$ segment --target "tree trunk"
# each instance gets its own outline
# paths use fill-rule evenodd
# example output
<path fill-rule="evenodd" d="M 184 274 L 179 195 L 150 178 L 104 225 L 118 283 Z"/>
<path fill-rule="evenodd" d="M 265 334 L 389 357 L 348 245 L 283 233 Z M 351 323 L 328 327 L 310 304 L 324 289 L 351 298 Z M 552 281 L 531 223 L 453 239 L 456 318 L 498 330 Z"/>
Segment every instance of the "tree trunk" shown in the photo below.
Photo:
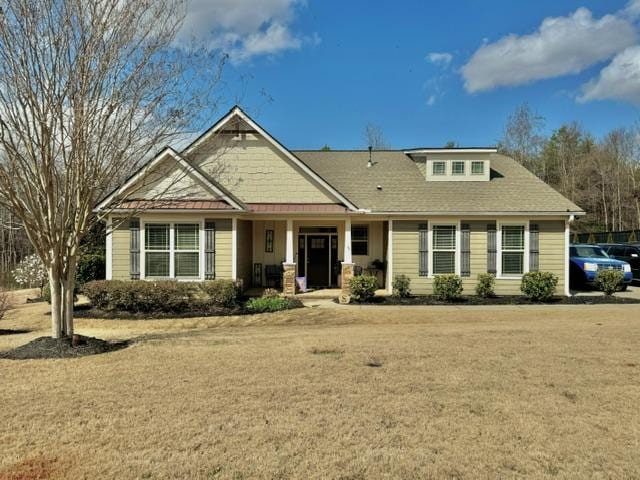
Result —
<path fill-rule="evenodd" d="M 52 338 L 61 338 L 63 335 L 63 327 L 62 308 L 63 304 L 62 297 L 62 291 L 58 273 L 53 268 L 49 268 L 49 279 L 51 299 Z"/>
<path fill-rule="evenodd" d="M 74 306 L 75 274 L 75 267 L 76 259 L 70 259 L 68 268 L 67 277 L 63 283 L 63 301 L 64 303 L 63 310 L 64 332 L 66 336 L 72 336 L 74 333 Z"/>

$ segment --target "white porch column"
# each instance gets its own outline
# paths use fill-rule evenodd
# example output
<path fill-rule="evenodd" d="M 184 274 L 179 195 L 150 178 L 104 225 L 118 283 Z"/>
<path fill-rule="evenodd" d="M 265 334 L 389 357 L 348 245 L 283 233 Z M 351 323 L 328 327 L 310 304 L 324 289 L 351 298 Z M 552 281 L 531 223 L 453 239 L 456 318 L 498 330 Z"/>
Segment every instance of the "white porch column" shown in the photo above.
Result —
<path fill-rule="evenodd" d="M 388 229 L 387 252 L 387 290 L 390 295 L 393 293 L 393 231 L 393 220 L 389 218 L 388 223 Z"/>
<path fill-rule="evenodd" d="M 348 264 L 352 264 L 352 254 L 351 245 L 352 245 L 351 238 L 351 218 L 347 217 L 345 221 L 344 249 L 344 263 Z"/>
<path fill-rule="evenodd" d="M 285 259 L 286 257 L 285 263 L 290 264 L 294 263 L 293 238 L 293 221 L 290 219 L 286 219 L 286 252 Z"/>
<path fill-rule="evenodd" d="M 351 291 L 350 284 L 350 280 L 354 275 L 354 266 L 352 257 L 351 232 L 351 218 L 347 217 L 345 220 L 344 241 L 344 259 L 342 263 L 341 274 L 341 294 L 339 298 L 340 303 L 349 303 Z"/>
<path fill-rule="evenodd" d="M 285 261 L 283 265 L 283 294 L 286 296 L 291 296 L 295 295 L 296 286 L 295 283 L 295 275 L 296 265 L 294 261 L 294 244 L 293 223 L 293 219 L 286 219 L 286 242 Z"/>

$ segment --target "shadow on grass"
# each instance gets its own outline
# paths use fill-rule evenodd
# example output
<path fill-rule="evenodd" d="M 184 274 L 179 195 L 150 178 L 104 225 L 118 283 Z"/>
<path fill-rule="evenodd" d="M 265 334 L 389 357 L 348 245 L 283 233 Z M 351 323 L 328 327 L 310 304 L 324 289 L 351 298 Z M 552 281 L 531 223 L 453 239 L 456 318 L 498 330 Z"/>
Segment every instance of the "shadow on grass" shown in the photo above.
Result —
<path fill-rule="evenodd" d="M 32 331 L 28 329 L 0 329 L 0 336 L 10 335 L 21 334 L 29 333 Z"/>

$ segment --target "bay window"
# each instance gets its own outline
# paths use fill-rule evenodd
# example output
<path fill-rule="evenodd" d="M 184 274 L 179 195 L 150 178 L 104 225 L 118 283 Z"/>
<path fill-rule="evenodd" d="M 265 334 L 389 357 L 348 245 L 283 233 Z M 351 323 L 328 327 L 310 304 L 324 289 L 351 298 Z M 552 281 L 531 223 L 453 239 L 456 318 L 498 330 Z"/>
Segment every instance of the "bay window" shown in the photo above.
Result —
<path fill-rule="evenodd" d="M 501 274 L 504 276 L 518 276 L 523 274 L 525 270 L 525 225 L 502 225 L 501 230 Z"/>
<path fill-rule="evenodd" d="M 433 275 L 444 274 L 451 274 L 456 273 L 456 225 L 433 225 L 432 237 Z"/>

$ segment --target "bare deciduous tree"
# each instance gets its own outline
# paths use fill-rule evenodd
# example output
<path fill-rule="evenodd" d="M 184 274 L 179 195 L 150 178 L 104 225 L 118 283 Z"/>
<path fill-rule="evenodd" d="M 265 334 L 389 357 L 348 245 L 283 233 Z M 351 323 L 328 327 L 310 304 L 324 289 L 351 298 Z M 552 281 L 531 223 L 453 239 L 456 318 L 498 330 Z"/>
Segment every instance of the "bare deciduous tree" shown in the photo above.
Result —
<path fill-rule="evenodd" d="M 47 267 L 51 286 L 52 334 L 56 338 L 73 334 L 73 304 L 76 268 L 80 241 L 93 224 L 108 215 L 108 208 L 96 214 L 92 211 L 96 203 L 115 183 L 158 149 L 189 130 L 199 129 L 202 121 L 215 107 L 215 88 L 224 60 L 203 50 L 174 48 L 173 41 L 182 24 L 186 3 L 181 0 L 150 0 L 125 2 L 118 0 L 5 0 L 0 11 L 0 205 L 10 209 L 23 225 L 30 242 Z"/>
<path fill-rule="evenodd" d="M 371 147 L 375 150 L 382 150 L 389 149 L 389 146 L 386 142 L 381 128 L 380 126 L 369 123 L 365 127 L 364 136 L 367 146 Z"/>
<path fill-rule="evenodd" d="M 547 176 L 543 165 L 536 161 L 543 146 L 544 138 L 541 133 L 544 123 L 544 118 L 533 111 L 528 104 L 523 104 L 517 108 L 513 115 L 509 116 L 507 122 L 504 133 L 504 137 L 499 144 L 499 150 L 513 158 L 539 176 L 544 179 Z"/>

